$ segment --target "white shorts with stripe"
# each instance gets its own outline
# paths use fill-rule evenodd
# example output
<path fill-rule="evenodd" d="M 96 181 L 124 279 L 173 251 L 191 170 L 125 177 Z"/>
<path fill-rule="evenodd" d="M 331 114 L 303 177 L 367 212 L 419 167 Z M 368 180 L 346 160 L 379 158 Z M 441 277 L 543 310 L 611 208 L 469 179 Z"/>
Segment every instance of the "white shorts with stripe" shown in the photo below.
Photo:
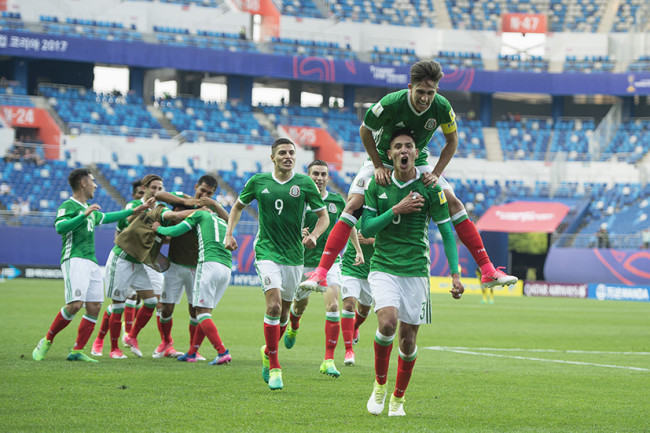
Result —
<path fill-rule="evenodd" d="M 183 291 L 185 291 L 188 303 L 192 305 L 193 295 L 193 290 L 195 282 L 196 268 L 185 266 L 170 262 L 170 268 L 165 272 L 163 289 L 161 297 L 161 303 L 173 304 L 177 304 L 180 302 Z"/>
<path fill-rule="evenodd" d="M 348 194 L 365 194 L 370 179 L 374 174 L 374 164 L 370 161 L 366 161 L 355 177 L 349 189 Z M 452 189 L 451 185 L 440 175 L 438 182 L 438 185 L 443 189 Z M 421 173 L 429 173 L 433 171 L 433 167 L 429 164 L 421 166 L 416 166 Z M 387 164 L 383 165 L 393 171 L 393 167 Z"/>
<path fill-rule="evenodd" d="M 366 306 L 370 306 L 373 300 L 370 285 L 367 279 L 362 279 L 355 277 L 345 275 L 341 277 L 342 286 L 341 293 L 341 298 L 344 299 L 352 297 L 357 299 L 360 304 Z"/>
<path fill-rule="evenodd" d="M 150 279 L 148 267 L 140 263 L 134 263 L 116 256 L 111 250 L 107 261 L 104 278 L 104 284 L 106 292 L 106 296 L 118 302 L 124 302 L 131 286 L 137 291 L 148 290 L 154 290 L 154 293 L 162 293 L 162 287 L 163 279 L 162 274 L 156 272 L 152 269 L 154 281 Z"/>
<path fill-rule="evenodd" d="M 328 286 L 336 286 L 341 287 L 341 262 L 337 263 L 334 263 L 330 269 L 327 274 L 326 279 Z M 294 300 L 298 301 L 303 300 L 309 297 L 313 291 L 309 290 L 305 290 L 297 288 L 294 296 Z M 305 267 L 301 280 L 301 282 L 308 278 L 305 274 L 312 272 L 317 268 L 314 267 Z"/>
<path fill-rule="evenodd" d="M 282 301 L 290 302 L 293 300 L 296 289 L 301 280 L 303 272 L 303 265 L 293 266 L 279 264 L 269 260 L 255 261 L 255 266 L 264 292 L 274 288 L 280 289 Z"/>
<path fill-rule="evenodd" d="M 63 274 L 65 289 L 65 303 L 68 304 L 73 301 L 94 302 L 103 302 L 104 298 L 101 270 L 96 262 L 83 258 L 73 257 L 61 263 L 61 269 Z"/>
<path fill-rule="evenodd" d="M 382 272 L 374 271 L 369 274 L 368 279 L 375 302 L 375 312 L 383 308 L 390 307 L 394 307 L 398 309 L 398 318 L 401 322 L 413 325 L 418 325 L 426 323 L 431 323 L 431 309 L 429 279 L 428 277 L 408 277 L 398 276 Z"/>
<path fill-rule="evenodd" d="M 230 282 L 231 272 L 230 268 L 218 262 L 199 262 L 196 269 L 196 275 L 194 287 L 192 304 L 196 307 L 208 308 L 212 309 L 216 307 L 226 290 Z"/>

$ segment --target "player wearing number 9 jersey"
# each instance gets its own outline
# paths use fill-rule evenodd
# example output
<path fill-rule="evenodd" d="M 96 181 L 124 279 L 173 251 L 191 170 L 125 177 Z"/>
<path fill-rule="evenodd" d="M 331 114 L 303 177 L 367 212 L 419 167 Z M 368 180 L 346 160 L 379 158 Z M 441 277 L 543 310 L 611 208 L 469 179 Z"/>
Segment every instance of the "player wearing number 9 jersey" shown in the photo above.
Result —
<path fill-rule="evenodd" d="M 225 246 L 233 252 L 238 246 L 233 234 L 244 207 L 254 200 L 258 200 L 259 227 L 254 246 L 256 260 L 255 264 L 266 299 L 266 312 L 264 320 L 264 333 L 266 345 L 262 349 L 262 376 L 272 390 L 281 389 L 283 385 L 278 355 L 278 343 L 282 333 L 280 323 L 287 323 L 291 303 L 302 274 L 304 247 L 315 248 L 318 237 L 328 228 L 329 220 L 323 200 L 313 180 L 308 176 L 294 172 L 296 147 L 292 142 L 284 137 L 273 142 L 270 157 L 274 165 L 273 173 L 258 173 L 249 179 L 230 213 Z M 310 234 L 303 238 L 302 232 L 307 206 L 317 215 L 318 221 Z"/>

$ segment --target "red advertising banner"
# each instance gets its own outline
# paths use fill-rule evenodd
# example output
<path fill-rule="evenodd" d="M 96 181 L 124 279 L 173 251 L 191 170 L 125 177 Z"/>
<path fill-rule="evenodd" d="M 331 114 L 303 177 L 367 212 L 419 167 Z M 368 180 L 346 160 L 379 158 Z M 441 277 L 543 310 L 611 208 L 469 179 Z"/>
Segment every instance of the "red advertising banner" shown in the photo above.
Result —
<path fill-rule="evenodd" d="M 567 205 L 556 202 L 538 202 L 518 201 L 508 204 L 491 207 L 480 219 L 476 225 L 479 231 L 490 231 L 512 233 L 518 233 L 539 232 L 552 233 L 560 224 L 571 208 Z"/>
<path fill-rule="evenodd" d="M 502 16 L 502 32 L 529 33 L 547 33 L 547 19 L 546 15 L 538 14 L 514 13 L 507 13 Z"/>
<path fill-rule="evenodd" d="M 296 144 L 300 146 L 312 148 L 315 150 L 315 157 L 333 165 L 335 170 L 340 170 L 342 165 L 343 150 L 333 137 L 324 129 L 315 127 L 300 126 L 280 125 Z"/>
<path fill-rule="evenodd" d="M 40 140 L 47 145 L 44 150 L 47 159 L 58 159 L 59 155 L 59 151 L 58 147 L 61 139 L 61 131 L 59 127 L 46 110 L 33 107 L 9 106 L 0 106 L 0 114 L 11 127 L 22 127 L 38 129 Z"/>

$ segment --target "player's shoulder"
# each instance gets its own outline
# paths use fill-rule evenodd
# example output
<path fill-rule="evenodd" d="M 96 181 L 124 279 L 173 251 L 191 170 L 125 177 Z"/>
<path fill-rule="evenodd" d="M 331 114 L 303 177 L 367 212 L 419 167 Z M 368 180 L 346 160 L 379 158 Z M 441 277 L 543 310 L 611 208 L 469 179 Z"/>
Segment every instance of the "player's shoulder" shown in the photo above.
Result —
<path fill-rule="evenodd" d="M 447 107 L 451 108 L 451 104 L 448 99 L 439 93 L 436 93 L 434 97 L 433 105 Z"/>
<path fill-rule="evenodd" d="M 381 100 L 382 105 L 386 106 L 393 104 L 406 103 L 408 99 L 408 89 L 403 89 L 397 91 L 386 94 Z"/>
<path fill-rule="evenodd" d="M 341 202 L 345 203 L 345 200 L 342 195 L 336 192 L 328 190 L 328 192 L 327 201 L 336 202 Z"/>

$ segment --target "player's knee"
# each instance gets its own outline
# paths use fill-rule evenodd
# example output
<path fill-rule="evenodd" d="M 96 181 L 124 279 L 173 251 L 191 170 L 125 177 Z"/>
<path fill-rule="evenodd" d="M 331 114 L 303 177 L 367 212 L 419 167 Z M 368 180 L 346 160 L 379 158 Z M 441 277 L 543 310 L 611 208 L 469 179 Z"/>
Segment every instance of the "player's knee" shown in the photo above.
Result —
<path fill-rule="evenodd" d="M 156 296 L 152 296 L 143 300 L 144 304 L 144 306 L 150 308 L 154 308 L 157 306 L 158 302 L 158 300 Z"/>
<path fill-rule="evenodd" d="M 355 310 L 355 307 L 356 299 L 352 297 L 348 297 L 343 300 L 343 310 L 351 313 L 354 314 Z"/>
<path fill-rule="evenodd" d="M 99 302 L 87 302 L 86 305 L 86 312 L 90 315 L 94 317 L 98 317 L 99 314 L 101 309 L 101 303 Z"/>
<path fill-rule="evenodd" d="M 83 301 L 74 301 L 66 305 L 65 309 L 70 315 L 74 315 L 80 310 L 83 305 Z"/>
<path fill-rule="evenodd" d="M 378 328 L 381 334 L 388 336 L 394 335 L 396 331 L 397 325 L 397 321 L 395 321 L 388 319 L 390 320 L 385 320 L 379 323 Z"/>
<path fill-rule="evenodd" d="M 281 314 L 281 310 L 282 310 L 280 302 L 269 302 L 268 304 L 267 302 L 266 312 L 267 316 L 274 317 L 279 317 Z"/>

